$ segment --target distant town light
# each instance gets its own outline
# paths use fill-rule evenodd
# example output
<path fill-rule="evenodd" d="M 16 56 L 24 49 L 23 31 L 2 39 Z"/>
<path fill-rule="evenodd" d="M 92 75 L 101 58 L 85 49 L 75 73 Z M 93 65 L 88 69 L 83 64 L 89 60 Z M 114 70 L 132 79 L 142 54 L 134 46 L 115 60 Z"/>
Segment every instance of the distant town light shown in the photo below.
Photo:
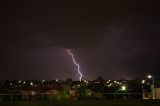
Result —
<path fill-rule="evenodd" d="M 42 80 L 42 83 L 46 81 L 44 80 Z"/>
<path fill-rule="evenodd" d="M 126 86 L 122 85 L 124 86 L 121 86 L 120 90 L 122 91 L 126 91 Z"/>
<path fill-rule="evenodd" d="M 34 85 L 33 82 L 30 82 L 30 85 L 33 86 Z"/>
<path fill-rule="evenodd" d="M 96 84 L 97 82 L 97 84 L 101 82 L 97 81 Z"/>
<path fill-rule="evenodd" d="M 24 81 L 23 83 L 25 84 L 27 82 Z"/>
<path fill-rule="evenodd" d="M 88 81 L 87 80 L 83 80 L 85 81 L 83 82 L 88 84 Z"/>
<path fill-rule="evenodd" d="M 56 83 L 57 82 L 60 80 L 56 79 Z"/>
<path fill-rule="evenodd" d="M 145 80 L 141 80 L 143 81 L 140 83 L 144 84 L 145 82 Z"/>
<path fill-rule="evenodd" d="M 18 82 L 21 83 L 21 81 Z"/>
<path fill-rule="evenodd" d="M 112 83 L 111 83 L 107 86 L 110 87 L 112 86 Z"/>
<path fill-rule="evenodd" d="M 119 85 L 123 84 L 121 82 L 117 82 L 118 86 Z"/>

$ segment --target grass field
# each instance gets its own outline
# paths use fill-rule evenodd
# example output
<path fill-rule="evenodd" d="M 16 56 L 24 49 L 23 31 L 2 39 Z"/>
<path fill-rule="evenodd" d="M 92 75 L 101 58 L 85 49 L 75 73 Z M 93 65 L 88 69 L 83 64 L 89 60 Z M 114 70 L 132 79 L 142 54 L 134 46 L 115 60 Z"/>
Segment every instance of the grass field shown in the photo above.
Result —
<path fill-rule="evenodd" d="M 160 100 L 83 100 L 79 101 L 40 101 L 24 102 L 11 102 L 13 103 L 9 102 L 0 102 L 0 106 L 160 106 Z"/>

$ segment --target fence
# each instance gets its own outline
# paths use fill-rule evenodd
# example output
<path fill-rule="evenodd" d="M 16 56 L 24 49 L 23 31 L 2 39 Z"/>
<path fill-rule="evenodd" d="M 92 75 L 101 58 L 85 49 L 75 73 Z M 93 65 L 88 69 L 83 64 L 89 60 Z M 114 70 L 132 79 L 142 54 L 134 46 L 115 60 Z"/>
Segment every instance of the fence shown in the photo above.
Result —
<path fill-rule="evenodd" d="M 130 99 L 128 100 L 133 99 L 143 99 L 143 93 L 103 93 L 103 98 L 108 99 Z"/>
<path fill-rule="evenodd" d="M 55 96 L 55 94 L 49 93 L 40 93 L 35 95 L 27 94 L 18 93 L 14 94 L 0 94 L 0 101 L 8 101 L 12 103 L 14 101 L 30 101 L 35 100 L 39 101 L 52 100 Z M 145 98 L 142 96 L 145 94 L 141 93 L 99 93 L 99 96 L 94 95 L 94 96 L 92 95 L 88 97 L 86 96 L 85 100 L 86 99 L 91 99 L 99 97 L 97 98 L 101 99 L 130 99 L 128 100 L 133 99 L 141 99 Z M 151 95 L 151 93 L 146 94 L 149 95 Z"/>

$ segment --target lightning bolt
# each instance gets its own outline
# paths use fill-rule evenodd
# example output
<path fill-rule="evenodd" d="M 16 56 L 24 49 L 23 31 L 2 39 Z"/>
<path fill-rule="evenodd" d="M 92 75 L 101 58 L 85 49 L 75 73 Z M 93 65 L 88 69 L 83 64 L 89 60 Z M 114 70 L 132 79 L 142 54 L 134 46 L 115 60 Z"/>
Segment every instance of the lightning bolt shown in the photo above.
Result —
<path fill-rule="evenodd" d="M 66 49 L 68 54 L 72 57 L 73 62 L 77 67 L 78 74 L 80 75 L 79 80 L 80 82 L 82 79 L 82 74 L 80 70 L 80 66 L 76 61 L 73 53 L 68 49 Z"/>

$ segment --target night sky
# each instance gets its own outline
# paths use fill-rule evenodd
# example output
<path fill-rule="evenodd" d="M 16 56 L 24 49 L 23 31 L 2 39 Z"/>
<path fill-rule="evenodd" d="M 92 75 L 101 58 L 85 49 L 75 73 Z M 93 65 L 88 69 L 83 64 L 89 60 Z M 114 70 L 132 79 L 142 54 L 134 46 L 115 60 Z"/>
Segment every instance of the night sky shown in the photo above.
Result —
<path fill-rule="evenodd" d="M 84 79 L 92 80 L 97 78 L 97 76 L 101 76 L 105 79 L 119 79 L 126 78 L 124 79 L 145 78 L 147 74 L 152 74 L 156 78 L 160 78 L 160 19 L 159 4 L 153 0 L 148 1 L 146 0 L 107 0 L 103 1 L 97 0 L 77 0 L 71 1 L 67 0 L 63 1 L 59 0 L 52 0 L 52 2 L 48 2 L 45 0 L 36 2 L 27 0 L 12 0 L 8 1 L 6 0 L 2 3 L 0 3 L 0 24 L 1 28 L 0 35 L 0 45 L 1 49 L 0 56 L 0 79 L 35 79 L 40 80 L 44 79 L 48 80 L 57 79 L 64 79 L 71 78 L 75 80 L 78 80 L 77 70 L 72 61 L 71 57 L 67 54 L 66 49 L 70 49 L 74 54 L 77 62 L 80 64 Z"/>

